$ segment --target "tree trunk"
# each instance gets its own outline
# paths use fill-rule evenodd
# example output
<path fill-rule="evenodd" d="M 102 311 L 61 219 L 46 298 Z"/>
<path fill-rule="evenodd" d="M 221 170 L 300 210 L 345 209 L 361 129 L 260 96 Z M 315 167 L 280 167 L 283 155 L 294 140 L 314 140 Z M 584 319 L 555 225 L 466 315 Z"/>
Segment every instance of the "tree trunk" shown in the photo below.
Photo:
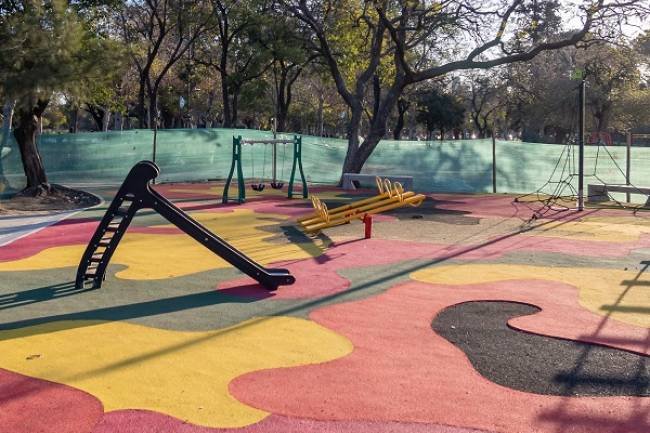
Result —
<path fill-rule="evenodd" d="M 604 112 L 599 112 L 594 116 L 596 120 L 596 131 L 600 132 L 606 130 L 608 122 L 607 121 L 607 114 L 603 111 Z"/>
<path fill-rule="evenodd" d="M 152 129 L 156 129 L 160 126 L 159 122 L 160 118 L 158 107 L 157 94 L 158 89 L 154 87 L 151 91 L 149 95 L 149 128 Z"/>
<path fill-rule="evenodd" d="M 359 143 L 359 139 L 358 135 L 359 127 L 355 128 L 352 123 L 356 116 L 353 114 L 349 130 L 354 132 L 353 136 L 349 131 L 348 140 L 348 149 L 345 160 L 342 173 L 359 173 L 379 142 L 383 137 L 385 132 L 385 128 L 381 122 L 373 123 L 374 128 L 371 129 L 364 139 L 363 143 Z M 359 115 L 359 121 L 361 116 Z"/>
<path fill-rule="evenodd" d="M 104 114 L 103 121 L 102 130 L 103 132 L 107 132 L 109 128 L 110 119 L 111 115 L 111 111 L 109 110 L 104 110 Z"/>
<path fill-rule="evenodd" d="M 342 173 L 359 173 L 362 167 L 362 164 L 358 156 L 359 144 L 359 133 L 362 114 L 362 107 L 359 102 L 355 107 L 351 109 L 351 116 L 348 125 L 347 132 L 348 146 L 343 166 Z M 342 177 L 339 183 L 339 187 L 342 183 Z"/>
<path fill-rule="evenodd" d="M 404 123 L 405 113 L 407 112 L 409 105 L 405 100 L 399 99 L 397 104 L 398 112 L 398 118 L 394 130 L 393 138 L 396 140 L 400 140 L 401 138 L 402 132 L 404 128 L 405 122 Z"/>
<path fill-rule="evenodd" d="M 22 107 L 17 110 L 17 115 L 18 121 L 13 133 L 20 150 L 23 166 L 27 182 L 25 190 L 32 195 L 40 195 L 49 192 L 49 187 L 45 171 L 36 142 L 36 135 L 38 128 L 39 121 L 49 101 L 38 100 L 35 106 Z"/>
<path fill-rule="evenodd" d="M 69 125 L 69 132 L 72 133 L 77 133 L 78 129 L 78 107 L 74 106 L 70 109 L 69 116 L 70 116 Z"/>
<path fill-rule="evenodd" d="M 361 169 L 362 169 L 366 159 L 363 159 L 360 152 L 349 152 L 348 148 L 348 153 L 344 162 L 343 169 L 342 173 L 360 173 Z"/>
<path fill-rule="evenodd" d="M 230 100 L 229 87 L 226 82 L 227 78 L 226 74 L 221 74 L 222 93 L 223 115 L 223 128 L 231 128 L 233 127 L 232 123 L 231 104 Z"/>
<path fill-rule="evenodd" d="M 279 89 L 276 89 L 276 118 L 277 116 L 276 125 L 276 132 L 284 132 L 286 129 L 286 121 L 288 113 L 289 106 L 289 102 L 285 97 L 285 81 L 283 77 L 279 86 Z"/>
<path fill-rule="evenodd" d="M 238 97 L 240 90 L 239 88 L 234 88 L 232 94 L 233 92 L 232 97 L 231 118 L 231 123 L 232 127 L 236 128 L 237 127 L 238 117 Z"/>
<path fill-rule="evenodd" d="M 146 81 L 144 76 L 141 76 L 139 85 L 138 102 L 138 125 L 140 129 L 144 129 L 149 127 L 148 118 L 148 113 L 146 108 L 145 99 L 145 85 Z"/>
<path fill-rule="evenodd" d="M 318 118 L 319 127 L 318 132 L 319 130 L 319 136 L 322 137 L 324 132 L 324 98 L 322 94 L 319 94 Z"/>
<path fill-rule="evenodd" d="M 124 118 L 122 113 L 118 112 L 116 112 L 114 117 L 113 124 L 113 129 L 116 130 L 122 131 L 124 126 Z"/>
<path fill-rule="evenodd" d="M 86 104 L 86 111 L 90 114 L 94 121 L 98 131 L 102 131 L 103 129 L 106 112 L 103 108 L 95 105 L 90 104 Z"/>
<path fill-rule="evenodd" d="M 375 110 L 369 131 L 366 135 L 362 144 L 360 144 L 358 138 L 363 110 L 360 99 L 353 104 L 352 110 L 352 114 L 348 128 L 348 150 L 342 172 L 359 173 L 379 142 L 386 135 L 386 127 L 388 118 L 393 109 L 402 90 L 402 84 L 396 81 L 386 93 L 385 97 L 375 106 Z"/>
<path fill-rule="evenodd" d="M 278 107 L 276 132 L 285 132 L 286 128 L 286 124 L 287 112 L 286 108 L 282 108 Z"/>
<path fill-rule="evenodd" d="M 287 120 L 290 101 L 287 100 L 284 95 L 284 90 L 281 86 L 276 98 L 276 118 L 277 116 L 276 131 L 279 132 L 286 132 L 286 120 Z"/>

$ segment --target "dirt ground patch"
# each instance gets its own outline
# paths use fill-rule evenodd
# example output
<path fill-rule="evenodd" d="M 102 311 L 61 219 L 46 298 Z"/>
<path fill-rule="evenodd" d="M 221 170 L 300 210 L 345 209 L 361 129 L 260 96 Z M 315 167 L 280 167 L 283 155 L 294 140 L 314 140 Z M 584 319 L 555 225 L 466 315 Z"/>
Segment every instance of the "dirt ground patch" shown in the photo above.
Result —
<path fill-rule="evenodd" d="M 0 200 L 0 214 L 5 215 L 14 215 L 27 212 L 32 213 L 36 211 L 69 210 L 81 209 L 91 207 L 102 201 L 96 196 L 87 192 L 73 189 L 57 184 L 51 184 L 50 194 L 34 197 L 26 196 L 19 193 L 9 198 Z"/>

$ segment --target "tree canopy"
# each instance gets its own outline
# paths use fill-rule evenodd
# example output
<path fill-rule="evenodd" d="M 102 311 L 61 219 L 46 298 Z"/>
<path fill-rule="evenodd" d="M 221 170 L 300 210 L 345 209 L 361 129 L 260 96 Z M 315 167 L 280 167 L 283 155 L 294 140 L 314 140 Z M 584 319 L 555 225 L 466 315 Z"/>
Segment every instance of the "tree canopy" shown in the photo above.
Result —
<path fill-rule="evenodd" d="M 439 90 L 435 88 L 421 93 L 418 103 L 417 119 L 426 126 L 426 130 L 430 133 L 428 139 L 430 139 L 432 134 L 436 129 L 440 130 L 440 140 L 444 139 L 445 131 L 456 128 L 460 128 L 463 124 L 465 119 L 465 108 L 461 101 L 451 95 L 443 93 Z"/>
<path fill-rule="evenodd" d="M 117 41 L 98 35 L 80 12 L 83 8 L 81 4 L 74 7 L 64 0 L 26 0 L 0 3 L 0 57 L 0 81 L 3 95 L 16 103 L 16 125 L 14 133 L 19 145 L 27 178 L 27 188 L 40 188 L 48 182 L 36 147 L 35 135 L 39 120 L 55 92 L 59 92 L 77 96 L 88 95 L 93 83 L 105 82 L 120 66 L 119 45 Z"/>
<path fill-rule="evenodd" d="M 493 129 L 534 141 L 564 141 L 572 131 L 575 84 L 569 78 L 575 68 L 586 69 L 589 88 L 589 129 L 625 129 L 648 121 L 650 53 L 650 29 L 634 30 L 647 25 L 650 9 L 647 0 L 612 2 L 601 0 L 446 0 L 437 2 L 404 0 L 68 0 L 0 1 L 0 89 L 6 108 L 16 102 L 14 134 L 19 142 L 30 187 L 48 183 L 33 138 L 39 128 L 91 129 L 175 127 L 257 127 L 347 137 L 348 149 L 342 171 L 359 171 L 383 137 L 422 138 L 422 131 L 443 130 L 440 136 L 486 135 Z"/>

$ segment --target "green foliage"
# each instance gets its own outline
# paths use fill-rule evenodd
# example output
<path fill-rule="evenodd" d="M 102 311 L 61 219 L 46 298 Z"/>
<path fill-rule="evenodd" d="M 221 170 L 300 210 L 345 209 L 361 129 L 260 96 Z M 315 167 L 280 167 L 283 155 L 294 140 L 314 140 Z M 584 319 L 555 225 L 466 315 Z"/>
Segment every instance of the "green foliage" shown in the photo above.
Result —
<path fill-rule="evenodd" d="M 53 92 L 58 91 L 80 96 L 87 94 L 96 83 L 104 81 L 120 69 L 121 61 L 117 44 L 113 41 L 95 36 L 73 8 L 69 7 L 68 2 L 63 0 L 25 0 L 21 2 L 3 3 L 0 19 L 0 38 L 3 42 L 0 46 L 0 78 L 3 93 L 24 103 L 31 103 L 36 99 L 48 100 Z"/>
<path fill-rule="evenodd" d="M 241 108 L 254 114 L 261 115 L 265 112 L 268 113 L 272 113 L 273 109 L 270 98 L 260 98 L 260 95 L 268 94 L 269 90 L 269 82 L 262 80 L 256 80 L 254 81 L 248 82 L 243 85 L 239 97 L 239 103 Z"/>
<path fill-rule="evenodd" d="M 66 114 L 68 114 L 68 104 L 56 103 L 49 103 L 47 111 L 43 114 L 42 123 L 43 129 L 46 130 L 67 129 L 68 121 Z"/>
<path fill-rule="evenodd" d="M 379 24 L 379 17 L 377 12 L 369 3 L 352 0 L 340 0 L 329 12 L 330 16 L 326 23 L 326 33 L 332 49 L 335 53 L 337 64 L 349 88 L 354 88 L 357 78 L 368 66 L 374 60 L 373 56 L 378 55 L 371 51 L 373 29 Z M 391 83 L 391 79 L 395 72 L 393 54 L 388 50 L 384 50 L 378 54 L 380 58 L 377 73 L 381 80 L 382 87 Z M 384 46 L 389 44 L 389 37 L 386 33 L 383 38 Z"/>
<path fill-rule="evenodd" d="M 629 92 L 634 92 L 640 87 L 639 55 L 629 46 L 621 45 L 617 46 L 601 44 L 591 44 L 587 49 L 570 47 L 557 51 L 545 53 L 528 63 L 513 65 L 507 69 L 507 94 L 508 118 L 511 128 L 522 132 L 523 141 L 546 142 L 563 142 L 576 133 L 578 121 L 577 116 L 577 81 L 571 79 L 572 72 L 577 69 L 585 70 L 587 83 L 587 130 L 609 130 L 624 127 L 629 121 L 624 119 L 640 118 L 632 113 L 622 114 L 627 111 L 622 106 L 638 99 L 628 97 Z M 642 106 L 635 102 L 632 106 Z"/>
<path fill-rule="evenodd" d="M 451 95 L 443 93 L 436 89 L 431 89 L 419 95 L 417 106 L 417 113 L 416 117 L 417 121 L 424 124 L 428 132 L 430 133 L 437 129 L 443 131 L 459 127 L 463 125 L 465 118 L 465 108 L 461 101 Z"/>
<path fill-rule="evenodd" d="M 568 135 L 574 131 L 577 126 L 577 116 L 576 112 L 577 96 L 576 90 L 577 82 L 571 80 L 571 73 L 575 67 L 575 48 L 565 48 L 561 50 L 544 53 L 527 63 L 509 65 L 504 74 L 507 89 L 504 93 L 509 128 L 521 132 L 523 141 L 540 142 L 562 142 L 566 140 Z"/>
<path fill-rule="evenodd" d="M 513 45 L 518 46 L 524 46 L 530 43 L 534 43 L 547 38 L 557 35 L 562 25 L 561 10 L 561 2 L 558 0 L 535 0 L 533 1 L 525 1 L 519 6 L 517 23 L 520 29 L 514 42 Z"/>
<path fill-rule="evenodd" d="M 640 35 L 628 51 L 591 46 L 586 52 L 572 46 L 494 71 L 485 62 L 508 53 L 524 53 L 535 45 L 564 40 L 579 26 L 595 3 L 585 0 L 567 3 L 559 0 L 543 0 L 464 2 L 471 9 L 453 8 L 463 2 L 325 0 L 317 2 L 252 0 L 170 0 L 149 2 L 144 0 L 0 0 L 0 100 L 19 97 L 24 107 L 41 98 L 67 101 L 69 108 L 108 113 L 107 119 L 118 118 L 114 113 L 130 114 L 123 126 L 134 127 L 133 117 L 146 119 L 143 124 L 151 126 L 152 104 L 164 113 L 164 128 L 225 121 L 225 106 L 229 105 L 231 117 L 252 118 L 259 124 L 281 112 L 295 128 L 328 129 L 338 134 L 386 136 L 385 122 L 395 123 L 395 100 L 412 102 L 406 117 L 409 129 L 414 130 L 415 98 L 406 93 L 437 86 L 429 80 L 478 68 L 491 80 L 488 87 L 478 82 L 453 89 L 454 99 L 463 98 L 473 121 L 466 125 L 479 128 L 494 124 L 530 133 L 529 140 L 557 141 L 575 129 L 575 85 L 568 76 L 575 67 L 585 67 L 589 73 L 589 128 L 598 114 L 602 124 L 616 129 L 642 118 L 646 88 L 650 86 L 650 30 Z M 629 9 L 612 6 L 595 17 L 600 23 L 589 31 L 587 37 L 608 39 L 605 24 L 614 22 L 622 9 L 632 18 L 637 0 L 631 0 Z M 497 28 L 509 5 L 517 4 L 502 31 Z M 452 64 L 437 75 L 422 72 Z M 181 94 L 189 102 L 182 111 L 177 105 Z M 52 114 L 51 127 L 60 125 L 61 116 Z M 474 47 L 475 52 L 474 64 L 465 60 Z M 403 40 L 403 54 L 398 51 L 398 40 Z M 502 38 L 493 45 L 485 45 L 497 37 Z M 82 127 L 89 124 L 86 118 L 80 120 Z"/>
<path fill-rule="evenodd" d="M 620 103 L 614 106 L 613 125 L 617 130 L 621 131 L 650 125 L 650 88 L 632 90 L 625 92 L 620 98 Z"/>

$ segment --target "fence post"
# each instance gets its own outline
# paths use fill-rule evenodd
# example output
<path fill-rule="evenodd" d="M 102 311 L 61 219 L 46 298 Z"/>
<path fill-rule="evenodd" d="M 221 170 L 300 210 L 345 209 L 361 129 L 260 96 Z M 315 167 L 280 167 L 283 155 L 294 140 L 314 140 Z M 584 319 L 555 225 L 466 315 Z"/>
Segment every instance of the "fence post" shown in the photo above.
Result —
<path fill-rule="evenodd" d="M 497 193 L 496 182 L 496 147 L 495 132 L 493 127 L 492 129 L 492 185 L 493 193 Z"/>
<path fill-rule="evenodd" d="M 277 143 L 274 142 L 272 145 L 272 184 L 276 184 L 277 182 Z M 275 136 L 274 139 L 275 141 Z"/>
<path fill-rule="evenodd" d="M 628 131 L 626 135 L 626 174 L 625 172 L 626 180 L 626 185 L 631 185 L 630 179 L 631 179 L 630 175 L 631 167 L 631 148 L 633 136 L 632 132 Z M 631 199 L 630 192 L 626 192 L 626 201 L 629 203 Z"/>
<path fill-rule="evenodd" d="M 155 164 L 156 160 L 157 144 L 157 140 L 158 120 L 157 115 L 154 115 L 153 135 L 152 152 L 152 160 Z M 152 184 L 156 184 L 156 178 L 152 178 Z"/>
<path fill-rule="evenodd" d="M 584 211 L 584 159 L 585 137 L 585 118 L 586 104 L 585 102 L 586 98 L 585 94 L 586 90 L 586 81 L 583 74 L 579 89 L 579 150 L 578 173 L 578 211 Z"/>

